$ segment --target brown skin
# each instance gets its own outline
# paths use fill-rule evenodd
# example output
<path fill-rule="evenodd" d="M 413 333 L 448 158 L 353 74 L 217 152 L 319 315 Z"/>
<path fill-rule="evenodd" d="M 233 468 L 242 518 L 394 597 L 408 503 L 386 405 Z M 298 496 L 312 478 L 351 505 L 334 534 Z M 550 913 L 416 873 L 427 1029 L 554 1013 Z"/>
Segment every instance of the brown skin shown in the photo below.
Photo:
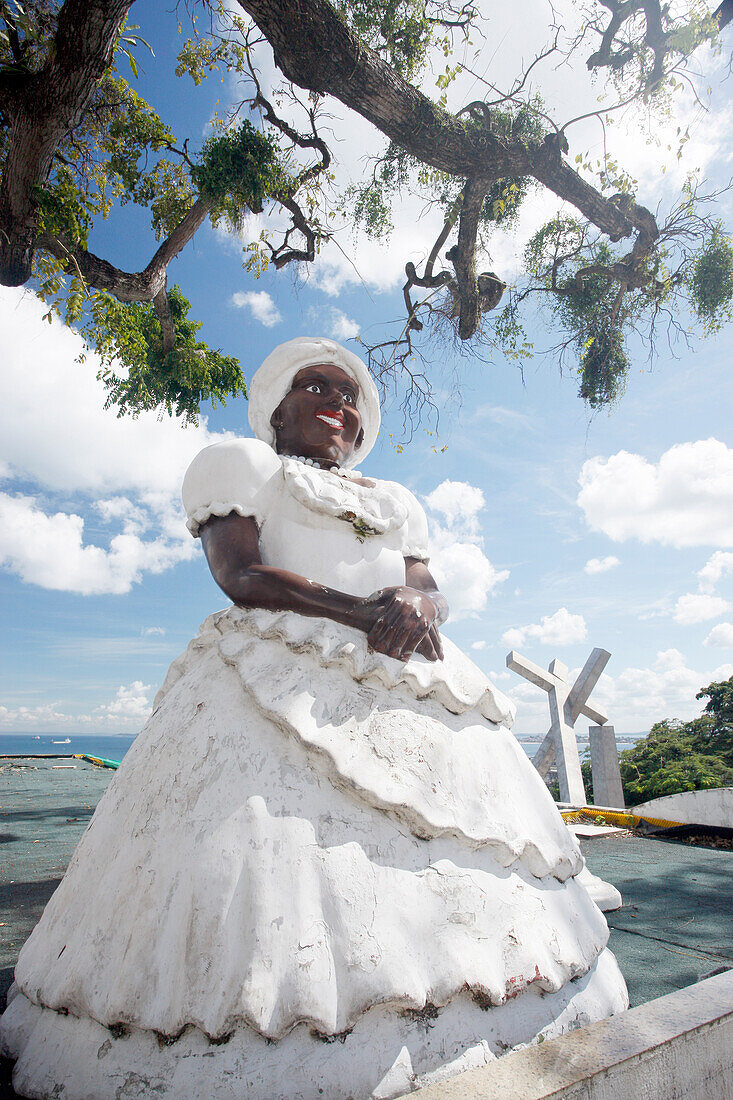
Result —
<path fill-rule="evenodd" d="M 232 513 L 224 517 L 211 517 L 201 529 L 202 543 L 214 580 L 237 606 L 293 611 L 307 616 L 324 617 L 365 632 L 371 648 L 405 662 L 415 651 L 432 661 L 442 659 L 443 653 L 438 627 L 447 617 L 448 606 L 424 563 L 414 558 L 405 558 L 405 585 L 380 590 L 361 598 L 313 582 L 300 575 L 261 563 L 258 532 L 255 520 Z M 276 452 L 312 458 L 326 468 L 345 464 L 358 449 L 363 439 L 360 414 L 356 406 L 358 386 L 345 372 L 332 364 L 304 368 L 296 374 L 291 389 L 273 414 L 271 422 L 276 432 Z M 323 416 L 340 423 L 325 423 Z"/>

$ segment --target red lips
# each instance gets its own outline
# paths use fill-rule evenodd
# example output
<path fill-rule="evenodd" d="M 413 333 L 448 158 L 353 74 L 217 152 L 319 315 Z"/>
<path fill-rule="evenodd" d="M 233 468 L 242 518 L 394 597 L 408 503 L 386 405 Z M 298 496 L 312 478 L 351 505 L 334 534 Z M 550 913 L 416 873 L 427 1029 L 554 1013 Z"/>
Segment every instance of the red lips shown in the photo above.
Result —
<path fill-rule="evenodd" d="M 342 431 L 346 422 L 342 411 L 328 408 L 318 410 L 315 414 L 315 418 L 326 424 L 332 428 L 337 428 Z"/>

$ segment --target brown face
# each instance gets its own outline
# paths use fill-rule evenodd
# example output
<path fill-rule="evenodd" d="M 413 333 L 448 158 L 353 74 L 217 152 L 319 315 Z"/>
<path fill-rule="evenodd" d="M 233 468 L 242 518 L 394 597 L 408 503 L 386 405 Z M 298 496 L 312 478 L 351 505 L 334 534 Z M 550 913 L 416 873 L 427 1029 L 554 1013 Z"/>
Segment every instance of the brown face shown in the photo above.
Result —
<path fill-rule="evenodd" d="M 358 384 L 340 368 L 332 364 L 321 364 L 303 368 L 294 377 L 291 388 L 271 417 L 271 423 L 276 433 L 276 449 L 278 453 L 311 458 L 340 466 L 347 462 L 360 446 L 363 438 L 360 413 L 356 405 L 359 394 Z"/>

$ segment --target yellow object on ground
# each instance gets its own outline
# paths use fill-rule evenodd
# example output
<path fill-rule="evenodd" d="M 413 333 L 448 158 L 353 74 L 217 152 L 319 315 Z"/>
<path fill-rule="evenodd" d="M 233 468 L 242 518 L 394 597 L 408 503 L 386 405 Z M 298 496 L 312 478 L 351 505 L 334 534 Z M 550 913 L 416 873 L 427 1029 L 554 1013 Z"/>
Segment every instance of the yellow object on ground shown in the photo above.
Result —
<path fill-rule="evenodd" d="M 622 828 L 635 828 L 642 822 L 662 828 L 677 828 L 685 823 L 643 816 L 639 816 L 629 812 L 585 806 L 577 809 L 560 811 L 564 821 L 579 821 L 583 816 Z"/>

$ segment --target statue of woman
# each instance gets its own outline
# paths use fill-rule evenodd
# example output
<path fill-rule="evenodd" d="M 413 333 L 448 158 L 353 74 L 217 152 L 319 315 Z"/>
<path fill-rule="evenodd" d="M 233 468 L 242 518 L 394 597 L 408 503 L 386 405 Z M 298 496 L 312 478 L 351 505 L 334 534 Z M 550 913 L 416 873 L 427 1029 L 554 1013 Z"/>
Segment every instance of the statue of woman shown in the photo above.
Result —
<path fill-rule="evenodd" d="M 106 791 L 58 889 L 20 955 L 2 1030 L 5 1051 L 17 1060 L 14 1083 L 21 1095 L 73 1099 L 130 1096 L 335 1100 L 397 1097 L 541 1037 L 550 1037 L 628 1007 L 624 983 L 607 943 L 607 923 L 579 880 L 583 861 L 542 780 L 510 732 L 512 706 L 438 629 L 448 609 L 428 569 L 426 516 L 412 494 L 396 483 L 373 481 L 354 471 L 377 439 L 380 406 L 373 383 L 360 359 L 329 340 L 297 339 L 275 348 L 252 380 L 249 413 L 255 439 L 232 439 L 203 450 L 186 474 L 183 492 L 191 533 L 201 538 L 212 574 L 234 606 L 207 619 L 185 653 L 173 663 L 146 724 Z"/>

